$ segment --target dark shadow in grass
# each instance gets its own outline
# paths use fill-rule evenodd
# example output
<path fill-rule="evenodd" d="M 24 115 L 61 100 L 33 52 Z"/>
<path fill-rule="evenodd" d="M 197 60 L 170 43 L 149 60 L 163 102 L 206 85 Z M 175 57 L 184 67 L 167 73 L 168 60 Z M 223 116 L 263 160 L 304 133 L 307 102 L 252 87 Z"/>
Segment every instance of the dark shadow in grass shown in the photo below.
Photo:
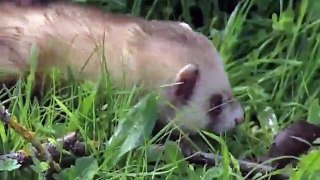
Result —
<path fill-rule="evenodd" d="M 297 157 L 306 152 L 312 147 L 314 141 L 318 138 L 320 138 L 320 127 L 316 125 L 310 123 L 306 121 L 301 120 L 297 121 L 277 134 L 274 139 L 273 143 L 271 144 L 270 149 L 268 154 L 268 158 L 275 158 L 283 156 L 290 156 Z M 295 160 L 295 158 L 284 158 L 273 161 L 272 166 L 279 168 L 283 168 L 287 165 Z"/>

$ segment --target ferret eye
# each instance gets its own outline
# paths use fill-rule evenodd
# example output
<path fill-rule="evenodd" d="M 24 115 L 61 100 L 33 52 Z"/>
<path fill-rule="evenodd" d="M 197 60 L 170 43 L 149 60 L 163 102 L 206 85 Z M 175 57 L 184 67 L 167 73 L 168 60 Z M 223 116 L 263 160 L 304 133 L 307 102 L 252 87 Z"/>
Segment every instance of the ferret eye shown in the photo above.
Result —
<path fill-rule="evenodd" d="M 221 94 L 214 94 L 210 99 L 210 108 L 209 113 L 211 117 L 215 117 L 219 115 L 222 111 L 222 107 L 221 106 L 223 102 L 223 98 Z"/>

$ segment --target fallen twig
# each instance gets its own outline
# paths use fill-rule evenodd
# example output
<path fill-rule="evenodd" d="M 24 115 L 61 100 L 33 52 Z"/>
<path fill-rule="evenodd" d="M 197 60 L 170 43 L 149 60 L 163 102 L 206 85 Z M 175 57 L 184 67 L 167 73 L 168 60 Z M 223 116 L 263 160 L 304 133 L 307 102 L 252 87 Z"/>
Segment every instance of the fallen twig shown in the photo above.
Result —
<path fill-rule="evenodd" d="M 32 144 L 32 145 L 37 151 L 36 155 L 38 159 L 44 161 L 48 161 L 49 163 L 50 168 L 51 168 L 56 171 L 60 171 L 60 166 L 53 160 L 51 156 L 42 145 L 40 141 L 36 138 L 33 132 L 27 130 L 26 128 L 19 124 L 15 118 L 10 116 L 10 113 L 3 107 L 5 106 L 0 105 L 0 119 L 3 123 L 7 125 L 17 133 L 22 136 L 25 137 L 23 138 Z"/>
<path fill-rule="evenodd" d="M 221 163 L 223 162 L 223 157 L 219 155 L 211 153 L 200 152 L 196 152 L 191 154 L 185 153 L 184 154 L 183 149 L 181 149 L 182 153 L 186 159 L 190 164 L 200 165 L 205 166 L 203 165 L 210 166 L 216 166 Z M 254 175 L 255 174 L 259 173 L 263 175 L 274 171 L 276 169 L 275 168 L 271 166 L 253 162 L 248 161 L 244 160 L 237 160 L 240 170 L 242 174 L 246 175 L 249 173 Z M 289 176 L 285 174 L 275 174 L 277 175 L 272 175 L 271 179 L 274 180 L 285 180 L 289 179 Z M 155 150 L 162 151 L 164 150 L 165 146 L 161 145 L 155 145 Z"/>
<path fill-rule="evenodd" d="M 61 158 L 61 163 L 61 167 L 68 167 L 73 164 L 74 164 L 76 157 L 81 157 L 86 156 L 84 143 L 79 141 L 76 133 L 70 133 L 70 134 L 58 140 L 59 144 L 61 144 L 64 150 L 72 152 L 72 155 L 67 155 L 62 158 L 61 157 L 61 153 L 57 149 L 54 145 L 48 143 L 44 145 L 49 153 L 54 160 L 58 161 Z M 201 165 L 214 166 L 222 162 L 223 160 L 221 156 L 211 153 L 198 152 L 186 158 L 187 161 L 192 164 Z M 252 162 L 243 160 L 238 160 L 238 162 L 240 169 L 243 174 L 246 174 L 254 169 L 254 174 L 258 173 L 265 174 L 274 170 L 273 167 Z M 32 164 L 32 160 L 30 156 L 27 156 L 25 153 L 19 152 L 13 153 L 0 156 L 0 160 L 8 158 L 14 159 L 19 161 L 17 162 L 24 167 L 26 167 Z M 274 175 L 273 174 L 272 179 L 283 180 L 289 179 L 288 175 L 282 174 Z M 159 151 L 163 150 L 164 146 L 160 145 L 156 145 L 153 147 Z"/>
<path fill-rule="evenodd" d="M 73 163 L 76 160 L 69 157 L 75 156 L 73 157 L 81 157 L 87 155 L 85 151 L 85 147 L 84 143 L 80 142 L 78 139 L 77 133 L 73 132 L 66 136 L 57 140 L 57 145 L 62 147 L 63 150 L 71 152 L 72 154 L 65 155 L 66 159 L 61 158 L 62 154 L 55 145 L 54 145 L 50 143 L 46 143 L 42 144 L 42 145 L 46 152 L 48 152 L 54 161 L 59 161 L 59 158 L 63 162 L 59 164 L 63 167 L 66 167 Z M 18 161 L 22 168 L 30 165 L 33 164 L 31 156 L 26 154 L 24 151 L 19 151 L 17 152 L 11 153 L 3 155 L 0 155 L 0 162 L 3 160 L 9 159 L 13 159 Z M 33 153 L 37 154 L 37 151 Z"/>
<path fill-rule="evenodd" d="M 45 143 L 41 144 L 40 141 L 37 141 L 33 133 L 29 131 L 18 123 L 14 118 L 11 118 L 9 113 L 2 107 L 0 107 L 0 120 L 16 131 L 16 132 L 22 136 L 35 147 L 34 152 L 39 159 L 46 160 L 50 162 L 50 168 L 46 174 L 47 179 L 52 179 L 52 175 L 60 170 L 60 167 L 64 168 L 74 164 L 77 157 L 81 157 L 89 155 L 85 150 L 85 143 L 80 141 L 77 133 L 73 132 L 57 140 L 57 143 L 54 144 L 50 143 Z M 214 166 L 222 162 L 222 157 L 218 155 L 210 153 L 198 152 L 189 156 L 185 155 L 187 161 L 192 164 Z M 273 167 L 243 160 L 238 160 L 241 172 L 244 174 L 254 170 L 255 173 L 260 173 L 265 174 L 269 172 L 273 171 Z M 16 152 L 3 155 L 0 155 L 0 162 L 8 159 L 12 159 L 17 160 L 17 163 L 22 166 L 19 168 L 27 167 L 33 164 L 32 156 L 28 155 L 23 151 L 18 151 L 20 152 Z M 287 175 L 279 174 L 272 177 L 274 179 L 284 180 L 285 179 L 289 179 Z M 161 145 L 154 145 L 154 148 L 160 151 L 162 151 L 165 147 Z M 69 151 L 69 154 L 63 153 L 59 150 Z M 59 164 L 55 163 L 59 161 Z"/>
<path fill-rule="evenodd" d="M 221 156 L 211 153 L 198 152 L 187 158 L 188 163 L 193 163 L 199 165 L 205 165 L 214 166 L 219 163 L 220 163 L 224 160 Z M 260 173 L 262 174 L 266 174 L 271 172 L 274 171 L 274 168 L 270 166 L 252 162 L 243 160 L 237 160 L 238 163 L 240 168 L 240 171 L 244 174 L 254 171 L 254 174 Z M 284 174 L 278 174 L 272 176 L 272 179 L 283 180 L 289 179 L 289 176 Z"/>

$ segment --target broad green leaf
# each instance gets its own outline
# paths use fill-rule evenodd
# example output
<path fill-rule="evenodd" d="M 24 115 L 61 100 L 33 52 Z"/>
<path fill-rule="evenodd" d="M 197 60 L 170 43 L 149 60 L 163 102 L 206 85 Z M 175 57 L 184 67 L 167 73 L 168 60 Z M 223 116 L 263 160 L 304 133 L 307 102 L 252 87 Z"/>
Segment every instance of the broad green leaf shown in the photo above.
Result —
<path fill-rule="evenodd" d="M 57 174 L 53 175 L 55 179 L 60 180 L 60 179 L 67 180 L 72 180 L 76 179 L 76 175 L 77 177 L 76 173 L 75 166 L 72 166 L 69 168 L 64 169 Z"/>
<path fill-rule="evenodd" d="M 143 143 L 151 134 L 154 127 L 156 121 L 157 105 L 156 99 L 156 95 L 152 93 L 142 98 L 129 112 L 125 118 L 120 121 L 112 137 L 108 142 L 108 146 L 105 152 L 107 160 L 105 163 L 107 163 L 109 168 L 116 164 L 121 157 L 126 153 L 135 148 L 143 144 Z"/>
<path fill-rule="evenodd" d="M 165 162 L 170 163 L 174 163 L 179 162 L 177 163 L 178 169 L 179 171 L 183 172 L 187 170 L 188 170 L 188 166 L 186 161 L 184 160 L 184 156 L 183 156 L 179 146 L 177 143 L 170 141 L 168 141 L 165 145 L 165 149 L 164 154 L 166 158 L 167 161 Z"/>
<path fill-rule="evenodd" d="M 83 179 L 93 179 L 94 175 L 98 172 L 98 167 L 99 167 L 96 159 L 92 157 L 83 157 L 76 160 L 75 169 L 76 174 L 78 178 Z"/>
<path fill-rule="evenodd" d="M 296 172 L 295 170 L 292 174 L 290 179 L 294 180 L 307 179 L 312 179 L 319 178 L 320 172 L 320 168 L 319 164 L 320 160 L 320 150 L 314 150 L 312 151 L 311 151 L 306 155 L 301 156 L 298 166 L 298 168 Z"/>
<path fill-rule="evenodd" d="M 317 99 L 315 99 L 310 106 L 309 109 L 307 121 L 310 123 L 317 125 L 320 125 L 320 109 L 319 100 Z"/>
<path fill-rule="evenodd" d="M 271 107 L 267 106 L 269 107 L 265 107 L 257 113 L 259 114 L 257 115 L 261 124 L 261 126 L 271 131 L 274 136 L 278 131 L 279 127 L 278 126 L 278 121 L 276 115 L 274 111 Z"/>
<path fill-rule="evenodd" d="M 98 171 L 99 166 L 96 159 L 92 157 L 82 157 L 78 159 L 77 158 L 75 165 L 76 166 L 72 166 L 69 168 L 63 169 L 62 171 L 55 175 L 54 174 L 55 179 L 74 180 L 74 179 L 83 180 L 88 180 L 93 179 L 96 174 Z"/>
<path fill-rule="evenodd" d="M 18 161 L 17 160 L 8 158 L 9 159 L 1 159 L 0 162 L 0 171 L 12 171 L 17 169 L 22 165 L 18 164 Z"/>
<path fill-rule="evenodd" d="M 220 167 L 212 167 L 214 168 L 210 168 L 209 171 L 208 169 L 204 175 L 204 178 L 202 179 L 208 180 L 215 179 L 213 178 L 218 178 L 222 175 L 223 169 Z"/>

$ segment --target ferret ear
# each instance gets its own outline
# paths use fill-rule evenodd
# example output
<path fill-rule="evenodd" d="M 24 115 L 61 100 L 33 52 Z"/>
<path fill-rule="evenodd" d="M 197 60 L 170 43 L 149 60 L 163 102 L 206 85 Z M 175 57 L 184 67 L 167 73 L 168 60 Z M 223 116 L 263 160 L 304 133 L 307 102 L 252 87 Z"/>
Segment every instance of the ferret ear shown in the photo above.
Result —
<path fill-rule="evenodd" d="M 187 102 L 193 93 L 194 88 L 198 80 L 199 76 L 199 71 L 197 66 L 193 64 L 188 64 L 179 71 L 176 76 L 176 81 L 177 85 L 174 86 L 174 94 L 175 98 L 174 99 L 182 100 L 183 102 Z"/>

